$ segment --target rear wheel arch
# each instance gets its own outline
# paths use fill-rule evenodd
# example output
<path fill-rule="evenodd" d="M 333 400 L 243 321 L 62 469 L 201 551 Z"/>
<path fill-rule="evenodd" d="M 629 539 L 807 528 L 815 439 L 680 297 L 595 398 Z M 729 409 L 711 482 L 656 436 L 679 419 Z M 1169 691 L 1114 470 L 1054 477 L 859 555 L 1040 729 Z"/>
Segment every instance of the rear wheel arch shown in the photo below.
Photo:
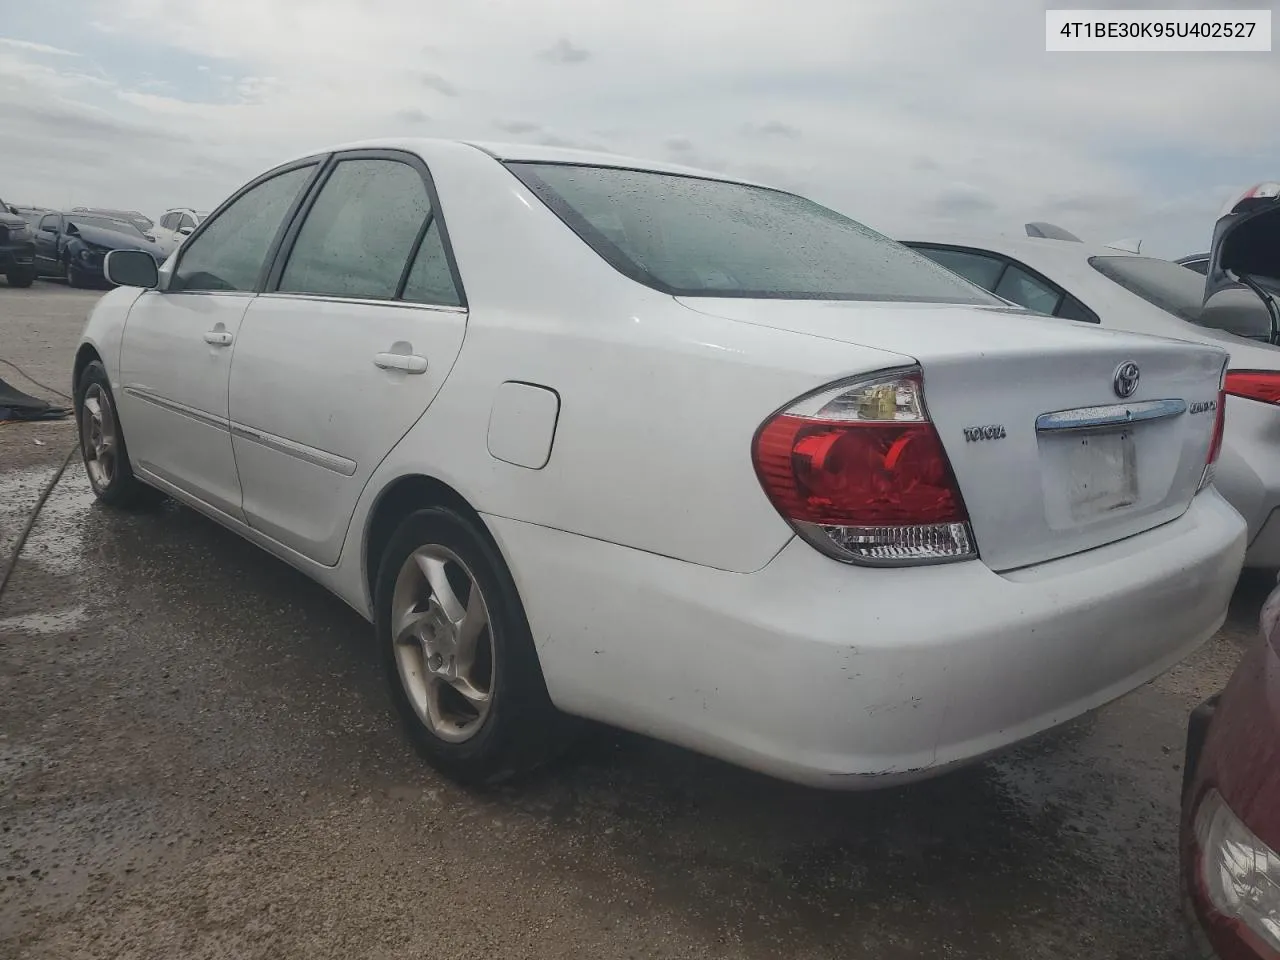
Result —
<path fill-rule="evenodd" d="M 366 523 L 362 554 L 364 587 L 371 610 L 375 598 L 378 573 L 383 554 L 400 524 L 407 516 L 418 510 L 435 507 L 447 508 L 466 518 L 501 554 L 501 550 L 476 509 L 455 489 L 446 483 L 428 475 L 410 474 L 396 479 L 379 494 Z"/>

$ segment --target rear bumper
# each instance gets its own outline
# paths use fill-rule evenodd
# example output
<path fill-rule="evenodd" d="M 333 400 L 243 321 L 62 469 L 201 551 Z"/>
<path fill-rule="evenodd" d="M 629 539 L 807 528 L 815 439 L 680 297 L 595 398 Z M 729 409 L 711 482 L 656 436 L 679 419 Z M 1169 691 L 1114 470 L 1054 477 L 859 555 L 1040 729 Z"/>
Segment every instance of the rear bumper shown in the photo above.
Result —
<path fill-rule="evenodd" d="M 1154 678 L 1209 637 L 1221 624 L 1245 552 L 1245 523 L 1214 490 L 1202 492 L 1182 517 L 1155 530 L 1078 555 L 999 576 L 979 561 L 899 570 L 850 567 L 828 559 L 797 538 L 756 574 L 723 572 L 507 519 L 486 517 L 520 587 L 552 698 L 564 710 L 632 729 L 786 779 L 830 788 L 859 789 L 930 776 L 949 766 L 979 758 L 1091 710 Z"/>

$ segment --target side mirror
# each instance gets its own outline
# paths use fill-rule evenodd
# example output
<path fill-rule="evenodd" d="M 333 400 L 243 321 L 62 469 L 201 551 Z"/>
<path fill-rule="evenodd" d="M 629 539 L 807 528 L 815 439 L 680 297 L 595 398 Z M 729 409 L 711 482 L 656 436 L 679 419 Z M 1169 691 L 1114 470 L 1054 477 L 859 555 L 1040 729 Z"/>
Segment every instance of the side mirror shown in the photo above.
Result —
<path fill-rule="evenodd" d="M 159 280 L 158 268 L 155 259 L 147 252 L 134 250 L 115 250 L 107 253 L 104 262 L 104 275 L 109 282 L 115 285 L 153 289 L 157 287 Z"/>
<path fill-rule="evenodd" d="M 190 226 L 184 225 L 177 229 L 177 233 L 183 236 L 187 236 L 194 232 L 194 228 Z"/>

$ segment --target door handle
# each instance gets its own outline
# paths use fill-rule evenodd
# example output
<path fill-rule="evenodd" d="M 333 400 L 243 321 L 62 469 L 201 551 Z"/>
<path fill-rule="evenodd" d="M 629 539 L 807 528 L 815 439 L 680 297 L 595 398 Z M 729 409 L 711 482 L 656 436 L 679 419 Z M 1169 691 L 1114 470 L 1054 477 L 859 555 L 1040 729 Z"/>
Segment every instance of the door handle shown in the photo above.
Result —
<path fill-rule="evenodd" d="M 382 352 L 375 355 L 373 363 L 381 369 L 399 370 L 409 374 L 424 374 L 429 366 L 426 358 L 418 355 Z"/>
<path fill-rule="evenodd" d="M 224 346 L 230 345 L 233 341 L 233 334 L 224 330 L 213 330 L 205 333 L 203 337 L 206 343 L 213 345 Z"/>

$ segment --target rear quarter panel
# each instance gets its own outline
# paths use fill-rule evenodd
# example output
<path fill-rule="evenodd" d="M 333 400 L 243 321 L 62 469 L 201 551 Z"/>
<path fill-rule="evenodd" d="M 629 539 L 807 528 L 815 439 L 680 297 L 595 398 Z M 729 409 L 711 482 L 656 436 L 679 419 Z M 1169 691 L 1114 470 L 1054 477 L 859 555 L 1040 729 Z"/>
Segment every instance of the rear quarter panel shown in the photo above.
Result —
<path fill-rule="evenodd" d="M 356 523 L 365 518 L 379 491 L 400 476 L 422 472 L 456 488 L 478 511 L 534 523 L 724 570 L 746 572 L 762 568 L 794 534 L 762 493 L 750 455 L 754 432 L 767 417 L 796 396 L 841 377 L 911 362 L 906 357 L 838 341 L 757 327 L 696 313 L 616 273 L 504 168 L 471 146 L 445 145 L 425 156 L 435 180 L 471 312 L 458 363 L 432 406 L 375 473 L 357 509 Z M 485 441 L 494 400 L 506 380 L 550 387 L 561 399 L 551 457 L 542 469 L 531 469 L 495 459 Z M 347 552 L 361 538 L 348 535 Z"/>

